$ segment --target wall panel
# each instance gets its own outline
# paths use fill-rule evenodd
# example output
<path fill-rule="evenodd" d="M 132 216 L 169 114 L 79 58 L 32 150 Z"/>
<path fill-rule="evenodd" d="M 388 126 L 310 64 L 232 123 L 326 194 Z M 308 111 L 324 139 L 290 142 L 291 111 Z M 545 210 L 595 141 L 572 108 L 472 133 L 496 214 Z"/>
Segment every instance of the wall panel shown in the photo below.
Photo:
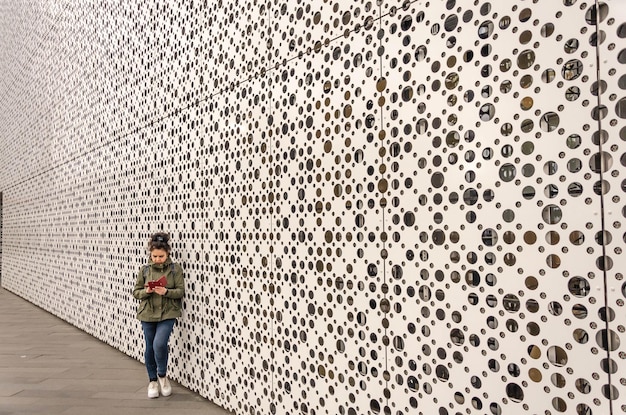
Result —
<path fill-rule="evenodd" d="M 171 377 L 237 414 L 491 414 L 528 413 L 624 414 L 624 346 L 623 220 L 624 120 L 624 13 L 619 0 L 594 3 L 578 1 L 444 1 L 193 2 L 186 4 L 45 2 L 0 6 L 0 191 L 2 195 L 2 286 L 141 361 L 144 347 L 131 293 L 135 276 L 147 257 L 145 240 L 157 229 L 172 232 L 175 258 L 185 268 L 187 289 L 183 313 L 171 340 Z"/>
<path fill-rule="evenodd" d="M 626 381 L 624 374 L 624 323 L 618 316 L 624 312 L 624 298 L 626 294 L 626 286 L 624 282 L 624 258 L 623 251 L 626 238 L 623 228 L 626 212 L 623 195 L 626 185 L 623 175 L 626 164 L 624 145 L 626 138 L 626 127 L 624 121 L 626 116 L 624 92 L 626 85 L 622 67 L 625 61 L 624 39 L 626 35 L 626 11 L 618 1 L 601 2 L 598 8 L 587 10 L 586 19 L 593 21 L 594 17 L 597 21 L 597 32 L 589 34 L 590 42 L 599 44 L 598 53 L 600 64 L 597 83 L 592 84 L 591 93 L 598 98 L 593 103 L 598 110 L 599 127 L 592 136 L 593 143 L 597 146 L 590 155 L 588 160 L 590 169 L 599 175 L 595 180 L 603 184 L 594 187 L 594 191 L 603 196 L 603 229 L 595 229 L 593 254 L 598 268 L 604 271 L 606 299 L 606 309 L 600 310 L 598 328 L 595 339 L 598 349 L 598 354 L 602 359 L 599 367 L 595 367 L 595 371 L 610 378 L 602 390 L 603 395 L 614 400 L 613 412 L 625 411 Z"/>

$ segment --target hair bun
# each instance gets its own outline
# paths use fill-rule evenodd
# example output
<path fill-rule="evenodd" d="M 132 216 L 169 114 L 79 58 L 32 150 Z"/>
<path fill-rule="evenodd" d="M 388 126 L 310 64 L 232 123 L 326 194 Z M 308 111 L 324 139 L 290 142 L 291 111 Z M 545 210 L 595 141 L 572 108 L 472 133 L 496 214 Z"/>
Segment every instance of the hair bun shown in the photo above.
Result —
<path fill-rule="evenodd" d="M 169 240 L 169 235 L 168 235 L 165 233 L 156 233 L 151 237 L 152 242 L 165 243 L 167 243 Z"/>

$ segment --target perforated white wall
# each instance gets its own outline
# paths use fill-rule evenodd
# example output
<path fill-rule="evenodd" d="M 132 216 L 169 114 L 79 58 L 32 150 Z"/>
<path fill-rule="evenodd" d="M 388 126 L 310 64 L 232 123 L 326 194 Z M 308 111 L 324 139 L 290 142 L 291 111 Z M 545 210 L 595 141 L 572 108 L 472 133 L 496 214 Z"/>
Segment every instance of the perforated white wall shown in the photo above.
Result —
<path fill-rule="evenodd" d="M 172 377 L 237 414 L 555 414 L 601 415 L 626 413 L 625 329 L 624 190 L 626 10 L 621 0 L 448 1 L 275 1 L 114 2 L 1 2 L 0 9 L 0 190 L 2 194 L 2 285 L 139 360 L 143 346 L 131 291 L 137 270 L 145 261 L 148 234 L 163 229 L 173 234 L 174 255 L 186 271 L 187 294 L 183 315 L 172 339 Z"/>

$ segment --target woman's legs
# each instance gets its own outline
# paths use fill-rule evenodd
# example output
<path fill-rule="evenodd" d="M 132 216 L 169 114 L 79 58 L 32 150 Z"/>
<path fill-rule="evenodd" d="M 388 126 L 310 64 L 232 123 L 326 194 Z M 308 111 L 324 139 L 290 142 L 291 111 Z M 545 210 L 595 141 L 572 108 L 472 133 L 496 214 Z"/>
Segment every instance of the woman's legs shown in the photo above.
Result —
<path fill-rule="evenodd" d="M 175 319 L 171 319 L 158 322 L 142 322 L 142 327 L 144 332 L 145 346 L 145 363 L 150 381 L 157 381 L 157 375 L 162 377 L 166 375 L 167 371 L 168 353 L 168 342 L 175 323 Z"/>
<path fill-rule="evenodd" d="M 174 319 L 169 319 L 157 323 L 156 332 L 153 343 L 154 355 L 156 363 L 157 373 L 159 377 L 165 377 L 167 373 L 168 355 L 168 342 L 176 320 Z"/>
<path fill-rule="evenodd" d="M 154 352 L 153 344 L 156 333 L 157 323 L 155 322 L 145 322 L 141 322 L 144 334 L 145 344 L 145 364 L 148 374 L 150 381 L 157 381 L 157 367 Z"/>

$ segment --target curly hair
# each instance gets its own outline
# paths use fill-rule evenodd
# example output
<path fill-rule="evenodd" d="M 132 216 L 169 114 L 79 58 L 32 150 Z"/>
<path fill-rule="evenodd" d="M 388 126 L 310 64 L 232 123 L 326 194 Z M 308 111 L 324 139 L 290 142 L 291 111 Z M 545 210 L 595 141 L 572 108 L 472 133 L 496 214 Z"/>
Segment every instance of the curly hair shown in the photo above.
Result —
<path fill-rule="evenodd" d="M 165 250 L 169 254 L 171 250 L 169 243 L 170 237 L 168 233 L 162 232 L 157 232 L 151 236 L 148 246 L 149 250 L 151 251 L 155 249 L 160 249 Z"/>

